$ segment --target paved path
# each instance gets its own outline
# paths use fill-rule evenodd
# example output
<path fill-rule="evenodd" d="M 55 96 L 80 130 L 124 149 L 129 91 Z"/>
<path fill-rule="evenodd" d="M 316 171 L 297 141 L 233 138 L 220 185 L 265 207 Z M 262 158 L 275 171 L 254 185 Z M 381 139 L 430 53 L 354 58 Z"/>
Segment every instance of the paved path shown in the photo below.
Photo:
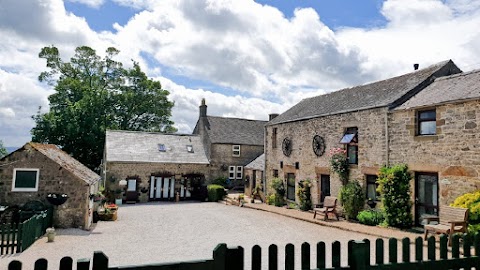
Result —
<path fill-rule="evenodd" d="M 110 259 L 110 266 L 116 266 L 171 262 L 212 258 L 212 252 L 217 243 L 225 243 L 229 246 L 240 245 L 245 248 L 245 269 L 249 269 L 251 248 L 258 243 L 263 249 L 263 255 L 270 244 L 279 244 L 279 266 L 283 261 L 284 246 L 288 243 L 294 243 L 297 256 L 296 263 L 299 263 L 300 244 L 307 241 L 313 246 L 319 241 L 326 242 L 328 248 L 334 240 L 342 241 L 342 251 L 346 252 L 344 243 L 352 239 L 376 239 L 376 237 L 315 224 L 267 212 L 216 203 L 185 203 L 154 203 L 120 206 L 117 222 L 99 222 L 94 230 L 90 232 L 75 229 L 57 230 L 57 236 L 54 243 L 47 243 L 44 236 L 23 253 L 0 257 L 0 269 L 7 269 L 8 262 L 15 259 L 22 261 L 26 269 L 32 269 L 35 260 L 44 256 L 49 262 L 49 269 L 57 269 L 60 258 L 68 255 L 76 260 L 80 258 L 91 258 L 93 251 L 102 250 Z M 312 262 L 316 253 L 312 251 Z M 343 265 L 346 258 L 342 256 Z M 327 253 L 327 258 L 331 256 Z"/>

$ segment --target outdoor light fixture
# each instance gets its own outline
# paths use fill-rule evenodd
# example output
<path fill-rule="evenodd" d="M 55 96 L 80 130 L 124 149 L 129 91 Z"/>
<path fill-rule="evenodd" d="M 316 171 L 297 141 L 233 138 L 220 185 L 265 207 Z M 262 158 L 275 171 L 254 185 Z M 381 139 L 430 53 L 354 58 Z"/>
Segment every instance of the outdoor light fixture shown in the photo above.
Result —
<path fill-rule="evenodd" d="M 126 186 L 127 184 L 127 180 L 124 179 L 119 181 L 119 186 Z"/>

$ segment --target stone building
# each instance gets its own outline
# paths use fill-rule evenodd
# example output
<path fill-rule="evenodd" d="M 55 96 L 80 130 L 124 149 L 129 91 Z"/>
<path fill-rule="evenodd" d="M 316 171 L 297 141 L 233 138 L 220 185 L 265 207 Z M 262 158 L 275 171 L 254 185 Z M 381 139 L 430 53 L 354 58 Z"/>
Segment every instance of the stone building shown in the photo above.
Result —
<path fill-rule="evenodd" d="M 244 167 L 245 177 L 245 195 L 251 196 L 257 186 L 263 189 L 265 160 L 265 156 L 266 155 L 262 154 Z"/>
<path fill-rule="evenodd" d="M 198 134 L 202 139 L 206 154 L 211 166 L 211 179 L 222 177 L 228 177 L 232 182 L 231 186 L 243 186 L 244 172 L 244 166 L 252 161 L 264 152 L 264 126 L 267 121 L 211 116 L 207 115 L 207 106 L 203 98 L 199 108 L 200 110 L 199 118 L 194 129 L 193 134 Z"/>
<path fill-rule="evenodd" d="M 181 199 L 200 198 L 205 179 L 210 176 L 211 168 L 200 137 L 196 135 L 166 134 L 159 133 L 124 131 L 107 131 L 104 158 L 105 187 L 116 194 L 117 198 L 129 202 L 145 202 L 155 200 L 174 200 L 177 193 Z M 126 185 L 121 185 L 123 180 Z"/>
<path fill-rule="evenodd" d="M 390 163 L 390 150 L 391 140 L 389 136 L 392 131 L 389 125 L 389 119 L 393 111 L 433 82 L 437 78 L 462 72 L 452 61 L 445 61 L 435 65 L 400 76 L 368 84 L 345 89 L 327 94 L 305 99 L 282 114 L 267 123 L 265 131 L 265 173 L 268 187 L 268 179 L 279 177 L 285 181 L 287 192 L 287 199 L 295 201 L 297 187 L 300 180 L 309 179 L 313 180 L 312 198 L 314 204 L 319 203 L 327 195 L 337 196 L 341 187 L 341 183 L 337 175 L 330 171 L 329 157 L 328 152 L 334 148 L 341 148 L 345 150 L 350 164 L 350 179 L 359 179 L 364 184 L 368 196 L 376 199 L 375 185 L 378 169 L 382 166 Z"/>
<path fill-rule="evenodd" d="M 391 164 L 406 163 L 415 176 L 412 182 L 416 219 L 420 221 L 422 214 L 438 214 L 439 205 L 447 205 L 453 202 L 460 195 L 480 189 L 480 121 L 480 70 L 439 78 L 419 93 L 389 113 L 389 130 L 388 134 L 389 154 L 389 160 Z"/>
<path fill-rule="evenodd" d="M 54 226 L 59 227 L 68 227 L 89 229 L 92 222 L 93 201 L 91 194 L 95 194 L 98 190 L 98 182 L 101 177 L 54 145 L 34 143 L 30 142 L 0 160 L 0 203 L 10 205 L 22 205 L 30 201 L 39 201 L 48 206 L 47 195 L 52 193 L 67 194 L 68 198 L 65 203 L 54 208 Z"/>

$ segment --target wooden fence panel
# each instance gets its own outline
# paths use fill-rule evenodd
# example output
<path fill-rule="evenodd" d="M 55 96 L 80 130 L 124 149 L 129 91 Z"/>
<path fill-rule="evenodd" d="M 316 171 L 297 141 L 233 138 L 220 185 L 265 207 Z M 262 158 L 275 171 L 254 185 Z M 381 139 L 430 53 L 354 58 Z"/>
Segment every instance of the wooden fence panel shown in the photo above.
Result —
<path fill-rule="evenodd" d="M 261 270 L 261 247 L 257 245 L 255 245 L 252 249 L 252 260 L 251 258 L 252 266 L 252 270 Z"/>
<path fill-rule="evenodd" d="M 375 244 L 375 252 L 376 258 L 375 263 L 378 265 L 384 264 L 384 243 L 383 239 L 376 239 Z"/>
<path fill-rule="evenodd" d="M 63 257 L 60 261 L 59 270 L 72 270 L 73 268 L 73 259 L 70 257 Z"/>
<path fill-rule="evenodd" d="M 340 267 L 341 265 L 341 245 L 339 241 L 334 241 L 332 244 L 332 267 Z"/>
<path fill-rule="evenodd" d="M 407 237 L 406 237 L 402 239 L 402 262 L 410 262 L 410 239 Z"/>
<path fill-rule="evenodd" d="M 433 236 L 429 237 L 427 241 L 428 241 L 428 260 L 432 261 L 435 260 L 436 254 L 435 238 L 436 237 Z"/>
<path fill-rule="evenodd" d="M 295 261 L 294 256 L 294 245 L 292 244 L 287 244 L 285 248 L 285 270 L 294 270 L 295 268 L 294 263 Z"/>
<path fill-rule="evenodd" d="M 278 247 L 275 245 L 273 244 L 269 246 L 268 265 L 268 269 L 271 270 L 277 270 L 278 268 Z"/>
<path fill-rule="evenodd" d="M 326 266 L 326 246 L 324 242 L 318 242 L 317 245 L 317 252 L 316 267 L 319 269 L 324 269 Z"/>
<path fill-rule="evenodd" d="M 22 268 L 22 263 L 20 261 L 16 260 L 15 260 L 11 262 L 10 262 L 8 266 L 8 270 L 21 270 Z"/>
<path fill-rule="evenodd" d="M 310 269 L 311 264 L 310 263 L 310 244 L 306 242 L 304 242 L 301 246 L 301 269 Z"/>
<path fill-rule="evenodd" d="M 34 270 L 47 270 L 48 268 L 48 263 L 46 259 L 39 259 L 35 262 L 34 266 Z"/>

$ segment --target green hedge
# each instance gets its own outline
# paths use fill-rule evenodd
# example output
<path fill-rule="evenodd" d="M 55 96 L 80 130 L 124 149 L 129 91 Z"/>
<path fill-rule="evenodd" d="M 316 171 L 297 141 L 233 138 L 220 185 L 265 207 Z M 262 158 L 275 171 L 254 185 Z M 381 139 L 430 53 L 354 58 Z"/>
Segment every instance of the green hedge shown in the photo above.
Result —
<path fill-rule="evenodd" d="M 358 180 L 353 181 L 349 182 L 341 188 L 340 193 L 340 201 L 341 201 L 346 219 L 353 219 L 357 218 L 358 213 L 364 209 L 365 201 L 365 195 L 362 187 Z"/>
<path fill-rule="evenodd" d="M 226 194 L 226 193 L 223 186 L 219 185 L 212 184 L 207 186 L 208 194 L 208 200 L 212 202 L 216 202 L 223 199 L 223 198 Z"/>
<path fill-rule="evenodd" d="M 360 223 L 371 226 L 375 226 L 381 224 L 384 220 L 384 215 L 382 211 L 374 210 L 365 210 L 361 212 L 357 215 L 357 219 Z"/>
<path fill-rule="evenodd" d="M 467 193 L 455 199 L 455 201 L 450 205 L 454 207 L 467 208 L 469 209 L 468 220 L 468 232 L 472 234 L 477 233 L 475 232 L 480 232 L 480 191 L 476 191 L 472 193 Z"/>

